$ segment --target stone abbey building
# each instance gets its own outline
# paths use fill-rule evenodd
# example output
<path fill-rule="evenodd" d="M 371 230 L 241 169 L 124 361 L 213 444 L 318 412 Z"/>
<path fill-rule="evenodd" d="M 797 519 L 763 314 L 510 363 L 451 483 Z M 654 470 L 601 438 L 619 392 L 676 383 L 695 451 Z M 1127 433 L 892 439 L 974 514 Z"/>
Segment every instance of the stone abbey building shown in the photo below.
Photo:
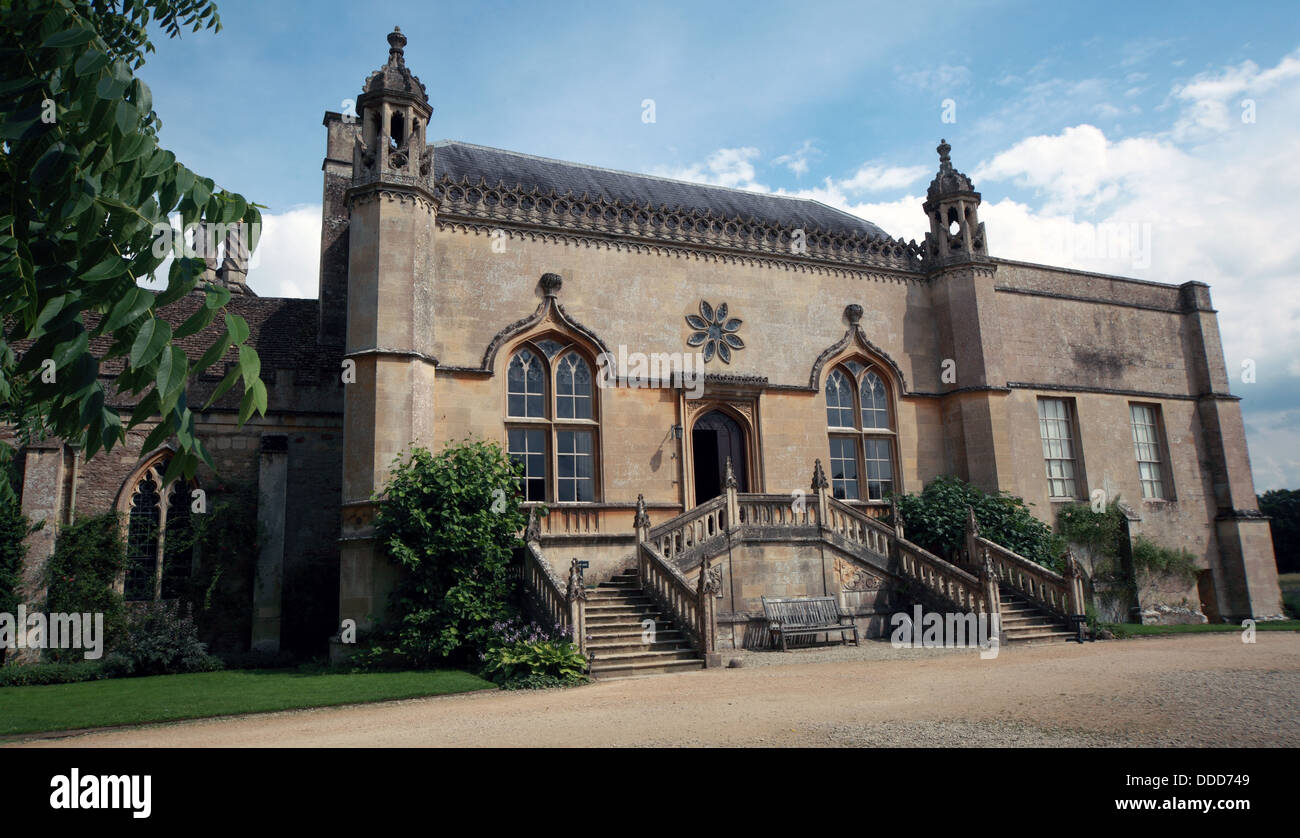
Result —
<path fill-rule="evenodd" d="M 1257 510 L 1240 406 L 1230 387 L 1209 287 L 1195 280 L 1170 285 L 997 259 L 995 234 L 979 220 L 980 196 L 940 143 L 938 171 L 921 206 L 931 228 L 922 244 L 893 239 L 873 224 L 816 202 L 610 170 L 452 141 L 428 143 L 434 112 L 425 88 L 404 64 L 405 37 L 394 31 L 386 64 L 367 78 L 353 117 L 327 112 L 319 300 L 268 299 L 247 292 L 238 260 L 228 258 L 213 276 L 238 291 L 231 308 L 249 320 L 271 398 L 267 416 L 237 428 L 231 397 L 203 415 L 199 426 L 222 471 L 199 480 L 254 482 L 263 534 L 253 592 L 253 646 L 312 648 L 350 617 L 365 625 L 382 610 L 393 576 L 372 540 L 373 502 L 394 459 L 414 443 L 434 449 L 471 436 L 498 441 L 525 465 L 525 497 L 551 510 L 529 527 L 530 583 L 562 618 L 587 595 L 564 584 L 575 559 L 585 563 L 584 585 L 636 578 L 645 595 L 687 622 L 703 619 L 670 603 L 684 581 L 708 593 L 718 649 L 746 642 L 763 615 L 762 597 L 828 595 L 870 634 L 880 634 L 889 592 L 908 576 L 966 603 L 995 608 L 972 582 L 981 568 L 934 564 L 877 521 L 891 492 L 916 492 L 937 475 L 950 475 L 1022 497 L 1050 524 L 1059 505 L 1086 500 L 1098 489 L 1129 504 L 1130 531 L 1197 556 L 1199 580 L 1169 600 L 1218 620 L 1278 615 L 1281 607 L 1268 522 Z M 143 451 L 127 446 L 88 461 L 58 442 L 25 450 L 24 505 L 33 518 L 66 522 L 74 512 L 114 510 L 160 522 L 175 505 L 156 479 L 164 451 Z M 164 549 L 133 543 L 133 598 L 163 596 Z M 32 536 L 28 577 L 34 599 L 54 534 L 51 526 Z M 213 368 L 195 386 L 211 388 L 225 371 Z M 178 321 L 201 301 L 175 304 Z M 1050 600 L 1040 579 L 1030 598 Z"/>

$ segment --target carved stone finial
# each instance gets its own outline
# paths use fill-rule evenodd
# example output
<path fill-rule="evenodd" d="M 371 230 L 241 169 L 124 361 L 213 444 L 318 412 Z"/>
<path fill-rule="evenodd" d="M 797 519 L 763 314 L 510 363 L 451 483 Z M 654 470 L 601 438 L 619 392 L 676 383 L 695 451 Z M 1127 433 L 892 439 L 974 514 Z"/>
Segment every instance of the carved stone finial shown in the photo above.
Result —
<path fill-rule="evenodd" d="M 1063 556 L 1064 564 L 1064 571 L 1063 575 L 1067 578 L 1073 578 L 1079 575 L 1080 570 L 1079 565 L 1071 550 L 1067 548 Z"/>
<path fill-rule="evenodd" d="M 540 540 L 540 522 L 537 513 L 536 507 L 530 507 L 528 521 L 525 531 L 525 542 L 536 542 Z"/>
<path fill-rule="evenodd" d="M 579 561 L 575 556 L 571 561 L 568 578 L 566 594 L 569 600 L 580 599 L 586 599 L 586 593 L 585 586 L 582 579 L 582 569 L 579 564 Z"/>
<path fill-rule="evenodd" d="M 395 27 L 394 31 L 387 36 L 387 40 L 390 46 L 390 61 L 399 65 L 404 63 L 404 48 L 407 43 L 407 39 L 401 32 L 399 27 Z"/>
<path fill-rule="evenodd" d="M 725 462 L 725 474 L 724 487 L 727 489 L 736 489 L 738 485 L 737 479 L 733 469 L 731 458 L 728 456 Z"/>
<path fill-rule="evenodd" d="M 546 297 L 556 297 L 561 288 L 563 281 L 561 275 L 554 273 L 546 273 L 541 276 L 539 283 Z"/>
<path fill-rule="evenodd" d="M 946 139 L 942 139 L 936 149 L 939 155 L 941 166 L 946 164 L 951 165 L 950 157 L 951 145 L 947 143 Z"/>
<path fill-rule="evenodd" d="M 851 326 L 858 326 L 863 315 L 863 306 L 856 304 L 850 304 L 844 309 L 844 314 L 850 325 Z"/>
<path fill-rule="evenodd" d="M 896 528 L 900 529 L 904 526 L 904 522 L 897 496 L 891 494 L 890 499 L 891 515 L 892 521 Z"/>
<path fill-rule="evenodd" d="M 650 528 L 650 521 L 646 507 L 643 494 L 638 494 L 635 517 L 634 518 L 634 529 Z"/>
<path fill-rule="evenodd" d="M 972 537 L 980 535 L 979 525 L 973 507 L 968 506 L 968 511 L 966 525 L 966 532 Z"/>
<path fill-rule="evenodd" d="M 815 491 L 829 488 L 829 484 L 819 458 L 815 462 L 811 488 Z"/>

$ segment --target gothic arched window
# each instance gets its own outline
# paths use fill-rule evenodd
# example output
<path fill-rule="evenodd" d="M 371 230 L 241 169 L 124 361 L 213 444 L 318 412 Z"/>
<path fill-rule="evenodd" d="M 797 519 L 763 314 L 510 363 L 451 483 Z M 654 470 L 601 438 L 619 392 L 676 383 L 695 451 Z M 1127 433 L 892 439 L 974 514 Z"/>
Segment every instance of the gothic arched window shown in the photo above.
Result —
<path fill-rule="evenodd" d="M 826 380 L 827 417 L 830 449 L 830 482 L 834 497 L 847 500 L 885 501 L 895 486 L 895 434 L 888 383 L 881 371 L 857 361 L 849 361 L 832 369 Z"/>
<path fill-rule="evenodd" d="M 193 569 L 193 547 L 190 522 L 191 486 L 183 480 L 175 480 L 164 490 L 161 482 L 170 462 L 170 455 L 163 455 L 139 472 L 127 489 L 131 492 L 126 501 L 127 529 L 126 533 L 127 563 L 123 585 L 125 601 L 153 601 L 180 597 Z"/>
<path fill-rule="evenodd" d="M 599 426 L 591 362 L 582 351 L 550 338 L 524 343 L 511 355 L 507 369 L 507 447 L 509 456 L 524 467 L 521 490 L 526 501 L 570 503 L 595 501 L 597 493 L 598 439 Z"/>

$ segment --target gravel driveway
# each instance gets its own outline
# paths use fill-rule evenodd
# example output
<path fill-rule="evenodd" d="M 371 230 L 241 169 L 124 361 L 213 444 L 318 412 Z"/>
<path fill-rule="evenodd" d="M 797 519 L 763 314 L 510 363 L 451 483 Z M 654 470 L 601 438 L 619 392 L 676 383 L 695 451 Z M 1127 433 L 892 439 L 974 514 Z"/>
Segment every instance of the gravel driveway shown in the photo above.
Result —
<path fill-rule="evenodd" d="M 1131 746 L 1300 746 L 1300 633 L 1260 633 L 1254 645 L 1243 644 L 1237 634 L 1164 637 L 1080 644 L 1004 647 L 996 660 L 983 660 L 969 650 L 896 650 L 882 642 L 864 642 L 860 649 L 844 647 L 744 654 L 742 667 L 597 683 L 582 688 L 521 693 L 496 691 L 368 705 L 279 713 L 155 726 L 25 742 L 30 746 L 700 746 Z"/>

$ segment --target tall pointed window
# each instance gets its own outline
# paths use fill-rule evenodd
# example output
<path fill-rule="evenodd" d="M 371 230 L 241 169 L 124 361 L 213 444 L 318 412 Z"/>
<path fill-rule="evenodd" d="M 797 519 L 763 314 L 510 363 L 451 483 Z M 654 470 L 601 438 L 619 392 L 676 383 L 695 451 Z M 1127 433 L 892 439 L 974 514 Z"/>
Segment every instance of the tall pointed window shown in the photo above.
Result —
<path fill-rule="evenodd" d="M 507 372 L 507 453 L 524 468 L 521 491 L 526 501 L 566 503 L 594 502 L 597 498 L 599 433 L 597 402 L 591 363 L 579 349 L 554 338 L 523 343 L 511 356 Z"/>
<path fill-rule="evenodd" d="M 831 487 L 834 497 L 847 500 L 885 501 L 895 488 L 895 434 L 888 383 L 881 371 L 857 361 L 849 361 L 832 369 L 827 376 L 825 390 L 830 447 Z"/>
<path fill-rule="evenodd" d="M 162 479 L 170 462 L 170 455 L 164 455 L 153 462 L 135 478 L 127 504 L 127 564 L 123 586 L 124 600 L 129 601 L 153 601 L 180 597 L 193 569 L 194 555 L 190 524 L 191 485 L 182 480 L 174 480 L 166 490 L 162 490 Z"/>

